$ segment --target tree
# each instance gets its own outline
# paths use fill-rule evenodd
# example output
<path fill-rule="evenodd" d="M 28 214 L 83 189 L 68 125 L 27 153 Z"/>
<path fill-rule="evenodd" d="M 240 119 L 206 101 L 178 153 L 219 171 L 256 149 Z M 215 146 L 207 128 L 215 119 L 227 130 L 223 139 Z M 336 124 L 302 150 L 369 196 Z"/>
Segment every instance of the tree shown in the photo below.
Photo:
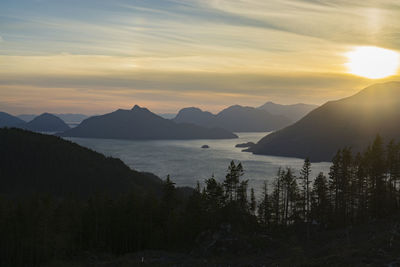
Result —
<path fill-rule="evenodd" d="M 240 183 L 237 189 L 236 195 L 237 197 L 237 201 L 239 206 L 242 210 L 247 212 L 249 209 L 248 199 L 247 196 L 248 180 L 243 180 L 245 181 L 240 181 Z"/>
<path fill-rule="evenodd" d="M 299 178 L 300 182 L 302 199 L 303 219 L 307 222 L 309 221 L 310 205 L 310 186 L 311 180 L 310 182 L 311 168 L 311 163 L 308 157 L 304 161 L 304 162 L 303 166 L 300 172 L 300 176 Z"/>
<path fill-rule="evenodd" d="M 225 200 L 224 191 L 222 185 L 216 181 L 216 180 L 213 174 L 212 177 L 208 179 L 205 180 L 205 189 L 203 193 L 206 203 L 206 210 L 209 212 L 215 212 L 217 211 L 225 205 Z"/>
<path fill-rule="evenodd" d="M 378 134 L 367 153 L 368 167 L 368 174 L 370 187 L 371 197 L 370 201 L 371 205 L 371 215 L 375 218 L 379 218 L 387 212 L 385 207 L 386 181 L 385 171 L 386 167 L 384 151 L 382 138 Z"/>
<path fill-rule="evenodd" d="M 258 206 L 258 219 L 262 226 L 266 227 L 270 225 L 271 221 L 271 216 L 272 210 L 269 193 L 268 190 L 268 184 L 265 180 L 264 183 L 262 193 L 262 197 L 261 201 Z"/>
<path fill-rule="evenodd" d="M 328 216 L 330 209 L 330 205 L 328 193 L 328 184 L 326 176 L 321 172 L 316 178 L 313 185 L 312 196 L 312 218 L 316 220 L 317 222 L 325 224 L 329 221 Z"/>
<path fill-rule="evenodd" d="M 280 167 L 277 173 L 277 174 L 277 175 L 274 181 L 273 182 L 273 190 L 271 196 L 271 204 L 272 208 L 273 220 L 274 224 L 278 225 L 281 224 L 282 220 L 282 210 L 283 212 L 281 200 L 282 200 L 281 194 L 282 190 L 282 181 L 284 173 L 281 169 Z"/>
<path fill-rule="evenodd" d="M 254 190 L 255 189 L 251 188 L 250 193 L 250 210 L 251 214 L 255 215 L 257 205 Z"/>
<path fill-rule="evenodd" d="M 174 208 L 176 204 L 177 199 L 176 198 L 176 192 L 175 183 L 170 179 L 170 175 L 167 175 L 167 177 L 165 181 L 164 180 L 163 191 L 163 198 L 162 196 L 163 203 L 165 206 L 168 212 L 172 211 Z"/>
<path fill-rule="evenodd" d="M 239 166 L 236 166 L 233 160 L 232 160 L 228 168 L 228 172 L 227 173 L 223 184 L 225 189 L 225 192 L 229 201 L 231 202 L 235 200 L 237 200 L 237 189 L 239 185 L 239 180 L 241 175 L 240 171 L 244 172 L 243 171 L 241 163 L 240 166 L 241 169 L 239 169 Z"/>

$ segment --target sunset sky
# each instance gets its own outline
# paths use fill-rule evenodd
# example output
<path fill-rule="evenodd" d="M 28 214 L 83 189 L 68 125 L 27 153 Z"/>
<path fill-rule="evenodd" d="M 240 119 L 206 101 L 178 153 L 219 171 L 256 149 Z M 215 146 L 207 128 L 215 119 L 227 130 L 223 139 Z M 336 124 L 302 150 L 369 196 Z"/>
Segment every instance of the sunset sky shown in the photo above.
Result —
<path fill-rule="evenodd" d="M 288 104 L 300 102 L 317 104 L 351 95 L 366 86 L 383 80 L 363 78 L 349 73 L 347 53 L 359 46 L 374 46 L 400 52 L 400 0 L 263 0 L 136 0 L 1 0 L 0 5 L 0 110 L 14 114 L 50 112 L 67 112 L 93 114 L 108 112 L 120 108 L 129 108 L 138 103 L 160 113 L 175 112 L 183 107 L 197 106 L 214 112 L 233 104 L 256 106 L 268 101 Z M 384 80 L 400 80 L 398 73 Z"/>

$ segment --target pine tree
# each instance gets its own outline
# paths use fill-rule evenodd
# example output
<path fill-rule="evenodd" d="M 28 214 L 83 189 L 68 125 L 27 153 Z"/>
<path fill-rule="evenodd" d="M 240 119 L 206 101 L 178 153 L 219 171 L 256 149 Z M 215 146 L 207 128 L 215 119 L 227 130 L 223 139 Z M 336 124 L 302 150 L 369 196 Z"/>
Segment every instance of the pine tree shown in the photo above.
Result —
<path fill-rule="evenodd" d="M 237 195 L 237 200 L 238 204 L 242 211 L 248 211 L 249 209 L 248 197 L 247 196 L 248 180 L 243 180 L 245 181 L 240 181 L 240 185 L 237 188 L 236 197 Z"/>
<path fill-rule="evenodd" d="M 311 169 L 311 163 L 308 157 L 304 161 L 304 162 L 303 166 L 300 172 L 300 176 L 299 178 L 300 182 L 302 199 L 303 213 L 303 219 L 307 222 L 309 221 L 310 205 L 310 187 L 311 179 L 310 181 Z"/>
<path fill-rule="evenodd" d="M 313 184 L 312 197 L 312 218 L 316 220 L 317 222 L 322 223 L 324 224 L 328 222 L 328 215 L 330 210 L 330 206 L 328 192 L 328 184 L 327 179 L 323 173 L 321 172 L 316 178 Z"/>
<path fill-rule="evenodd" d="M 264 181 L 262 193 L 262 198 L 258 206 L 258 210 L 257 211 L 258 215 L 258 219 L 262 226 L 266 227 L 270 225 L 271 221 L 271 215 L 272 211 L 271 207 L 270 198 L 268 190 L 268 182 Z"/>
<path fill-rule="evenodd" d="M 385 170 L 386 168 L 384 151 L 383 146 L 383 140 L 378 134 L 369 150 L 368 157 L 368 164 L 369 168 L 368 170 L 369 182 L 371 186 L 371 214 L 374 218 L 378 218 L 385 214 L 386 210 L 385 206 L 386 182 Z"/>
<path fill-rule="evenodd" d="M 238 185 L 239 187 L 239 180 L 240 176 L 238 167 L 235 164 L 233 160 L 232 160 L 228 168 L 228 170 L 223 184 L 225 189 L 225 192 L 230 203 L 231 202 L 238 199 L 237 198 L 237 194 L 236 196 Z"/>
<path fill-rule="evenodd" d="M 339 212 L 339 203 L 340 185 L 339 187 L 340 180 L 339 182 L 340 176 L 340 171 L 341 153 L 342 155 L 341 150 L 338 150 L 332 161 L 332 164 L 330 168 L 329 177 L 329 184 L 330 200 L 332 204 L 333 208 L 333 217 L 336 221 L 336 216 Z"/>
<path fill-rule="evenodd" d="M 284 172 L 279 168 L 277 175 L 273 183 L 273 190 L 271 196 L 271 200 L 272 212 L 273 216 L 272 217 L 273 223 L 277 225 L 281 224 L 282 214 L 281 198 L 282 186 L 282 177 Z"/>
<path fill-rule="evenodd" d="M 164 180 L 163 193 L 163 203 L 167 209 L 167 211 L 171 211 L 175 207 L 177 199 L 176 198 L 176 192 L 175 183 L 170 179 L 170 175 L 167 175 L 167 177 L 165 181 Z"/>
<path fill-rule="evenodd" d="M 225 200 L 224 191 L 222 185 L 216 181 L 216 180 L 213 174 L 212 177 L 206 180 L 205 181 L 205 188 L 203 192 L 203 195 L 205 199 L 206 203 L 206 207 L 207 211 L 211 212 L 215 212 L 217 211 L 225 205 Z"/>
<path fill-rule="evenodd" d="M 250 193 L 250 210 L 251 214 L 255 215 L 257 205 L 254 190 L 255 189 L 251 188 Z"/>

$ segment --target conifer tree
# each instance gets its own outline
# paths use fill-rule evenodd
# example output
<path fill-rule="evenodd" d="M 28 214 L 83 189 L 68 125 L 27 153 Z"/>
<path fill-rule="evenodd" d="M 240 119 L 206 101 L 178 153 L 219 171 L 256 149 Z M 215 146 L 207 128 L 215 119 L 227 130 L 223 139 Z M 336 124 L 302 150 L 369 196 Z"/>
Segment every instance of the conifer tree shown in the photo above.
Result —
<path fill-rule="evenodd" d="M 311 179 L 310 181 L 311 169 L 311 163 L 308 157 L 304 161 L 304 162 L 303 166 L 300 172 L 300 177 L 299 177 L 301 189 L 302 200 L 303 218 L 305 221 L 309 221 L 310 205 L 310 193 L 311 189 L 310 187 Z"/>
<path fill-rule="evenodd" d="M 251 214 L 255 215 L 257 205 L 254 190 L 255 189 L 251 188 L 250 193 L 250 210 Z"/>
<path fill-rule="evenodd" d="M 330 206 L 328 192 L 328 184 L 327 179 L 323 173 L 321 172 L 316 178 L 313 185 L 312 196 L 312 216 L 317 222 L 322 223 L 324 224 L 328 222 L 328 215 L 330 211 Z"/>
<path fill-rule="evenodd" d="M 270 225 L 271 221 L 271 216 L 272 210 L 269 193 L 268 190 L 268 182 L 264 181 L 261 200 L 258 206 L 258 218 L 262 226 L 266 227 Z"/>

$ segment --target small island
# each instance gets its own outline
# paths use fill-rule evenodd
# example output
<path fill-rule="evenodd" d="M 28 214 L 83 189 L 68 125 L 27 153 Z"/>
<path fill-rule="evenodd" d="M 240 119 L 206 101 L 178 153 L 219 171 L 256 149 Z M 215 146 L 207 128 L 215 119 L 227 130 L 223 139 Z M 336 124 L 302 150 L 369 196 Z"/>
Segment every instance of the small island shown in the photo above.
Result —
<path fill-rule="evenodd" d="M 201 148 L 206 149 L 210 148 L 209 147 L 208 145 L 204 145 L 202 146 L 201 147 Z"/>
<path fill-rule="evenodd" d="M 235 147 L 240 148 L 248 148 L 253 146 L 254 145 L 256 144 L 252 142 L 248 142 L 246 143 L 237 144 Z"/>

